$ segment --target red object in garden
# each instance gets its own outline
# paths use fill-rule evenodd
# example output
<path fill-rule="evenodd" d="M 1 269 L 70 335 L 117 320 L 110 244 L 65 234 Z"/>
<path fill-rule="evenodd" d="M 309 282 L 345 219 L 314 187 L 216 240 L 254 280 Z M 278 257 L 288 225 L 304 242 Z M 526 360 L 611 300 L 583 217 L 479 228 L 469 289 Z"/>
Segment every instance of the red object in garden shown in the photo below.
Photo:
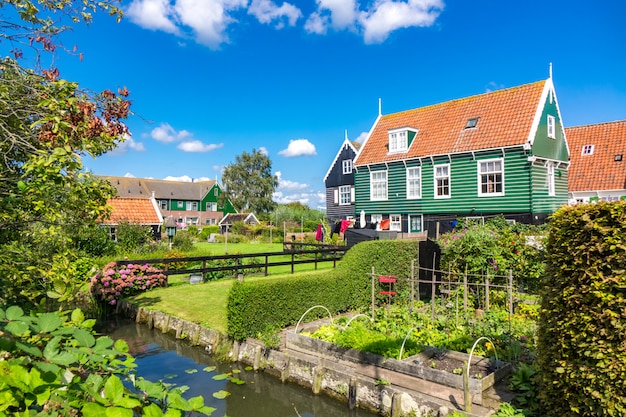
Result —
<path fill-rule="evenodd" d="M 389 290 L 387 291 L 380 291 L 381 296 L 382 295 L 396 295 L 396 292 L 392 290 L 392 286 L 396 281 L 396 277 L 394 276 L 379 276 L 379 282 L 385 284 L 389 284 Z"/>

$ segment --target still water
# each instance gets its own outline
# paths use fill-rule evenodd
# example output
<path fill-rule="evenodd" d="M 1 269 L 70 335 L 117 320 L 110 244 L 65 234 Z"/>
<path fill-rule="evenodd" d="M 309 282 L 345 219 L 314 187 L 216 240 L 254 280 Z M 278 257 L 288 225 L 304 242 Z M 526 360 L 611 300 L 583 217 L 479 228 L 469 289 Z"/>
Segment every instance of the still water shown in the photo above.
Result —
<path fill-rule="evenodd" d="M 349 410 L 347 404 L 330 398 L 324 395 L 313 395 L 311 390 L 289 383 L 282 383 L 278 378 L 262 373 L 246 371 L 244 365 L 236 363 L 219 363 L 202 348 L 190 345 L 158 330 L 154 330 L 129 320 L 115 320 L 102 323 L 97 330 L 115 339 L 123 339 L 127 341 L 131 352 L 136 359 L 138 375 L 152 381 L 161 380 L 181 386 L 188 386 L 189 390 L 185 394 L 186 398 L 202 395 L 205 400 L 205 404 L 216 409 L 212 417 L 374 417 L 377 415 L 360 409 Z M 228 380 L 213 380 L 214 376 L 235 371 L 232 376 L 246 382 L 240 386 Z M 224 399 L 214 398 L 212 394 L 221 390 L 231 393 Z"/>

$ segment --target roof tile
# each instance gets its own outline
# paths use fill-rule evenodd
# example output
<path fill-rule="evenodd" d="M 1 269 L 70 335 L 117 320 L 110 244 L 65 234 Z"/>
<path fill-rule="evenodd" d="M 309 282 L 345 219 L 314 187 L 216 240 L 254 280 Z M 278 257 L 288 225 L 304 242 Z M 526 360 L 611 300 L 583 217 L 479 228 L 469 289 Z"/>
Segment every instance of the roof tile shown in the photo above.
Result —
<path fill-rule="evenodd" d="M 106 220 L 102 224 L 115 225 L 125 222 L 133 224 L 150 225 L 156 225 L 162 223 L 162 219 L 150 198 L 124 198 L 118 197 L 107 201 L 107 204 L 112 207 L 111 216 Z"/>
<path fill-rule="evenodd" d="M 571 163 L 568 176 L 568 185 L 569 191 L 578 191 L 621 190 L 626 189 L 626 121 L 618 121 L 605 123 L 566 128 L 565 131 L 570 150 Z M 591 155 L 583 155 L 582 150 L 585 145 L 593 145 L 594 149 Z M 622 155 L 621 161 L 614 160 L 617 155 Z"/>
<path fill-rule="evenodd" d="M 364 165 L 412 158 L 518 145 L 523 145 L 528 139 L 546 81 L 539 81 L 534 83 L 446 102 L 406 111 L 381 116 L 357 157 L 354 165 Z M 388 130 L 408 127 L 419 130 L 407 152 L 388 154 Z M 466 128 L 467 121 L 472 118 L 480 118 L 475 128 Z"/>

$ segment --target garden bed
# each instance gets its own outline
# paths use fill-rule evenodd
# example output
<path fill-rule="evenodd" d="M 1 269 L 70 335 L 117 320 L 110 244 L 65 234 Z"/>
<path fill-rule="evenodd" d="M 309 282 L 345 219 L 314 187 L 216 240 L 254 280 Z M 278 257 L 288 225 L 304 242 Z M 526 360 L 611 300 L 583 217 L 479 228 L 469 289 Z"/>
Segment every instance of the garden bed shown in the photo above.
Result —
<path fill-rule="evenodd" d="M 371 353 L 353 349 L 344 348 L 331 343 L 292 332 L 287 332 L 286 337 L 286 348 L 292 350 L 314 355 L 324 359 L 338 361 L 353 368 L 354 372 L 369 376 L 376 375 L 382 383 L 398 384 L 434 397 L 463 404 L 463 376 L 461 372 L 465 372 L 469 355 L 458 352 L 428 349 L 419 354 L 400 360 L 385 357 Z M 501 362 L 495 372 L 489 365 L 489 359 L 473 355 L 470 368 L 469 390 L 472 397 L 472 402 L 479 405 L 483 404 L 484 393 L 511 372 L 511 367 L 509 363 Z M 373 372 L 371 366 L 377 367 Z"/>

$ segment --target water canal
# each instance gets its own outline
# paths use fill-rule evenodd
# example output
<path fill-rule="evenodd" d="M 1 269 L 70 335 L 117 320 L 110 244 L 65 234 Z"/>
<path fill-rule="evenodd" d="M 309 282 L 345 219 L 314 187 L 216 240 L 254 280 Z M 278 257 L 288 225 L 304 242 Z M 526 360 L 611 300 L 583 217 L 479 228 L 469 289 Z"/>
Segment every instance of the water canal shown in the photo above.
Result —
<path fill-rule="evenodd" d="M 288 383 L 282 383 L 279 379 L 269 375 L 248 370 L 240 363 L 219 363 L 202 348 L 177 339 L 173 336 L 126 319 L 117 319 L 100 324 L 98 331 L 115 339 L 123 339 L 128 342 L 131 352 L 136 359 L 138 375 L 153 381 L 161 380 L 181 386 L 188 386 L 187 398 L 199 395 L 204 396 L 206 405 L 217 408 L 211 417 L 376 417 L 373 413 L 361 409 L 349 410 L 347 404 L 323 395 L 314 395 L 309 389 Z M 234 371 L 233 376 L 246 382 L 243 384 L 236 384 L 226 379 L 215 381 L 214 376 Z M 221 390 L 227 391 L 230 395 L 223 399 L 214 398 L 212 394 Z"/>

